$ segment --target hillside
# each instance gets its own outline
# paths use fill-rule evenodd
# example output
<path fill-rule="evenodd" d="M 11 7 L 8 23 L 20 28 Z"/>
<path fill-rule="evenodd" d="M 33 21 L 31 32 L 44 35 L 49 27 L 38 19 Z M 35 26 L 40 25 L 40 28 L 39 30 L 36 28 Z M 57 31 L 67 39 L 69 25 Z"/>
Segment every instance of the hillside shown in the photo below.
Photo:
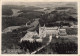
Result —
<path fill-rule="evenodd" d="M 8 27 L 13 26 L 18 26 L 25 25 L 28 21 L 29 23 L 29 24 L 34 20 L 32 19 L 39 18 L 40 18 L 43 13 L 44 15 L 44 12 L 39 11 L 41 12 L 37 11 L 33 11 L 35 10 L 42 9 L 40 7 L 32 6 L 27 6 L 27 7 L 24 5 L 2 5 L 2 23 L 3 27 L 2 25 L 2 30 Z M 12 21 L 13 21 L 13 22 L 12 23 Z"/>
<path fill-rule="evenodd" d="M 51 22 L 62 21 L 69 21 L 74 23 L 74 25 L 77 21 L 77 10 L 75 8 L 71 7 L 56 7 L 54 11 L 51 11 L 51 13 L 47 13 L 41 17 L 40 22 L 40 23 L 42 26 L 45 22 L 45 24 L 50 22 L 51 24 Z"/>
<path fill-rule="evenodd" d="M 25 6 L 13 5 L 2 5 L 2 15 L 12 15 L 12 9 L 25 10 L 34 11 L 32 10 L 42 9 L 39 7 L 31 6 L 25 7 Z"/>

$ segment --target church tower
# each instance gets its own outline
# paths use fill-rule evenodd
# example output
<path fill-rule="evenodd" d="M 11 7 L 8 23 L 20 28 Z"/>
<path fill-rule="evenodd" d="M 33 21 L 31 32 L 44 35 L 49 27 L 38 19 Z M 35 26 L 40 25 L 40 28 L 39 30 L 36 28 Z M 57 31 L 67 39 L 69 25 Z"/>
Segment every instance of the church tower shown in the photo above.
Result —
<path fill-rule="evenodd" d="M 43 27 L 42 28 L 39 24 L 39 37 L 42 38 L 46 37 L 46 30 L 45 23 Z"/>

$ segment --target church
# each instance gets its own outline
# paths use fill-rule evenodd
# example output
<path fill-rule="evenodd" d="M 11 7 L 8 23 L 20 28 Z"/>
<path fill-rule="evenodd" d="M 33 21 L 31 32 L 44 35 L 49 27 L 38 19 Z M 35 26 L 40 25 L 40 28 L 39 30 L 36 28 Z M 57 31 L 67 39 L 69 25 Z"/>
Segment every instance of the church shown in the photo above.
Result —
<path fill-rule="evenodd" d="M 39 24 L 39 37 L 42 38 L 46 37 L 46 35 L 56 35 L 57 36 L 62 35 L 66 35 L 67 33 L 66 34 L 66 29 L 60 29 L 62 28 L 55 26 L 57 27 L 46 27 L 44 23 L 44 26 L 42 28 Z"/>

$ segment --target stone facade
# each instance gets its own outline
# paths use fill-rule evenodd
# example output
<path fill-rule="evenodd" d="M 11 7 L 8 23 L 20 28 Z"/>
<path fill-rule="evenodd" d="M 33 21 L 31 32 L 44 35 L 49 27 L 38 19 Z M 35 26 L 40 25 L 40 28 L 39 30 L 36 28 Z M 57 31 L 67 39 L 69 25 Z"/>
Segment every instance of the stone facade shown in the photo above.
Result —
<path fill-rule="evenodd" d="M 60 35 L 66 35 L 67 33 L 66 34 L 66 29 L 60 29 L 60 27 L 45 27 L 45 24 L 43 27 L 39 26 L 39 37 L 42 38 L 46 37 L 46 35 L 50 35 L 53 34 L 57 36 Z"/>

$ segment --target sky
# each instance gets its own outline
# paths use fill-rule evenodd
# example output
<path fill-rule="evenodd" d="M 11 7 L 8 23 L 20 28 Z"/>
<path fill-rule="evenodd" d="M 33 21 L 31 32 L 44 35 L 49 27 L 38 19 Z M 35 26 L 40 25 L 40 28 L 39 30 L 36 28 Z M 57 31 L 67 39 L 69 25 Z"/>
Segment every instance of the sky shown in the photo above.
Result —
<path fill-rule="evenodd" d="M 45 6 L 50 7 L 62 6 L 66 6 L 64 5 L 69 6 L 73 6 L 77 3 L 75 2 L 49 2 L 53 0 L 46 0 L 48 2 L 44 2 L 45 0 L 2 0 L 2 4 L 5 5 L 20 5 L 33 6 L 45 7 L 47 7 Z M 24 3 L 24 1 L 25 1 L 25 2 Z M 31 1 L 32 1 L 32 2 L 31 3 Z M 37 1 L 38 1 L 38 2 L 37 3 Z M 33 2 L 34 2 L 34 3 L 33 4 Z M 41 2 L 41 3 L 40 4 L 40 2 Z M 66 5 L 67 4 L 69 5 Z"/>

